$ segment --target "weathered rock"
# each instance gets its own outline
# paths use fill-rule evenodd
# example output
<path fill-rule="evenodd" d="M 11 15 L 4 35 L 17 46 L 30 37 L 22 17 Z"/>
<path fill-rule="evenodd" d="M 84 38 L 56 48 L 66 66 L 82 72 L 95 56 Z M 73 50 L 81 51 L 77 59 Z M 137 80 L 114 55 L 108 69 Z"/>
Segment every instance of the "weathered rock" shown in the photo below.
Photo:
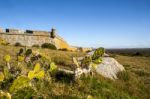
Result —
<path fill-rule="evenodd" d="M 124 71 L 125 70 L 124 67 L 113 58 L 109 57 L 109 55 L 105 53 L 104 54 L 102 58 L 103 62 L 102 60 L 102 63 L 97 66 L 96 72 L 100 74 L 105 77 L 112 79 L 117 79 L 117 73 L 121 71 Z M 93 51 L 91 52 L 90 52 L 86 55 L 91 56 L 94 54 L 94 51 Z"/>
<path fill-rule="evenodd" d="M 109 57 L 104 57 L 101 59 L 103 59 L 102 63 L 97 66 L 96 72 L 107 78 L 113 79 L 117 79 L 117 73 L 121 71 L 124 71 L 125 70 L 124 67 L 113 58 Z"/>

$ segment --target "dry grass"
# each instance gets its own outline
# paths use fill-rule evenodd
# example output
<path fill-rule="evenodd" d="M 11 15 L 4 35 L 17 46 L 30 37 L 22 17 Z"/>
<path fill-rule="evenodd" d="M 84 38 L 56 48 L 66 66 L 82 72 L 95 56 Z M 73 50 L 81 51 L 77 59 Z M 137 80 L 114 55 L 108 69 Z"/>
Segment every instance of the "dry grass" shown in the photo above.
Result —
<path fill-rule="evenodd" d="M 115 57 L 121 64 L 125 65 L 129 65 L 136 68 L 137 69 L 143 69 L 147 71 L 150 71 L 150 57 L 146 57 L 138 56 L 135 57 L 127 56 L 116 55 L 116 57 Z"/>
<path fill-rule="evenodd" d="M 28 49 L 33 49 L 33 51 L 38 51 L 43 54 L 47 57 L 47 59 L 54 61 L 57 65 L 67 68 L 68 66 L 68 69 L 72 67 L 73 63 L 72 62 L 72 58 L 75 57 L 80 57 L 85 55 L 85 53 L 79 52 L 64 51 L 54 50 L 49 49 L 35 48 L 28 47 L 27 49 L 30 48 Z M 2 45 L 0 45 L 0 63 L 4 64 L 4 63 L 3 59 L 4 55 L 8 54 L 12 56 L 13 60 L 12 58 L 12 64 L 16 59 L 15 60 L 16 56 L 17 52 L 19 52 L 19 49 L 22 48 L 24 49 L 24 47 L 7 46 Z"/>
<path fill-rule="evenodd" d="M 86 99 L 88 95 L 92 95 L 95 99 L 150 99 L 150 71 L 150 57 L 146 57 L 138 56 L 134 57 L 130 56 L 126 56 L 116 55 L 115 57 L 119 62 L 119 63 L 123 64 L 126 70 L 126 72 L 122 72 L 118 74 L 119 79 L 114 81 L 112 81 L 101 76 L 96 74 L 93 77 L 89 76 L 85 77 L 85 75 L 75 82 L 67 83 L 63 81 L 56 81 L 55 79 L 49 82 L 44 80 L 36 82 L 35 83 L 34 85 L 37 86 L 38 90 L 37 94 L 46 98 L 51 99 Z M 79 56 L 83 56 L 86 54 L 84 53 L 72 52 L 60 51 L 45 49 L 41 49 L 33 48 L 33 50 L 39 50 L 39 52 L 43 53 L 49 58 L 47 59 L 51 59 L 54 61 L 59 65 L 67 66 L 71 66 L 72 64 L 72 57 Z M 4 65 L 3 56 L 7 54 L 10 54 L 12 58 L 11 62 L 15 61 L 16 52 L 18 52 L 21 47 L 7 46 L 1 46 L 0 44 L 0 65 Z M 21 91 L 18 95 L 23 95 L 25 94 Z M 22 72 L 26 70 L 22 68 Z"/>

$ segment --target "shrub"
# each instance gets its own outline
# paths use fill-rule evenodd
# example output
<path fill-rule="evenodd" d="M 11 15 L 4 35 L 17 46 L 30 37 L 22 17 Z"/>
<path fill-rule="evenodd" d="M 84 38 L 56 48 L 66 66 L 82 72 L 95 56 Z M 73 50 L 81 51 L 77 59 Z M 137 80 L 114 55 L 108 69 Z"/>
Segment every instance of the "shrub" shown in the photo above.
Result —
<path fill-rule="evenodd" d="M 27 49 L 26 53 L 24 54 L 27 56 L 31 55 L 32 53 L 32 49 Z"/>
<path fill-rule="evenodd" d="M 16 41 L 15 46 L 22 46 L 22 44 L 18 42 L 17 43 Z"/>
<path fill-rule="evenodd" d="M 37 44 L 35 44 L 31 46 L 34 47 L 38 48 L 41 47 Z"/>
<path fill-rule="evenodd" d="M 20 52 L 16 54 L 18 55 L 23 55 L 24 50 L 23 49 L 22 47 L 19 51 Z"/>
<path fill-rule="evenodd" d="M 137 52 L 132 55 L 134 56 L 140 56 L 144 55 L 140 52 Z"/>
<path fill-rule="evenodd" d="M 56 46 L 50 43 L 45 43 L 41 45 L 42 48 L 46 48 L 56 50 L 57 49 Z"/>
<path fill-rule="evenodd" d="M 68 51 L 68 49 L 66 48 L 63 48 L 58 50 L 62 51 Z"/>

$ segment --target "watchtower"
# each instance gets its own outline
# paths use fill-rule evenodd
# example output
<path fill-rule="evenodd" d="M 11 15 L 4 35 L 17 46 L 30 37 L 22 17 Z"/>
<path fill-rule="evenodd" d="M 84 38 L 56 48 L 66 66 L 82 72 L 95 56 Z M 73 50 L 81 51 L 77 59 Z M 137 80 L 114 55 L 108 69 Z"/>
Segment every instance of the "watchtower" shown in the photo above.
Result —
<path fill-rule="evenodd" d="M 56 29 L 52 28 L 50 34 L 51 38 L 55 38 L 56 36 Z"/>

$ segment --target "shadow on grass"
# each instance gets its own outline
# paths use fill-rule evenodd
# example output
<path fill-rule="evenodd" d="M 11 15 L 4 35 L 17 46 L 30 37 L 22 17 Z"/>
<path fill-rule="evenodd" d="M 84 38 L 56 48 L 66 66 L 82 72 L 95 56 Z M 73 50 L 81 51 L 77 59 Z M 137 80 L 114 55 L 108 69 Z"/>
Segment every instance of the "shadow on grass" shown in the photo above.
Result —
<path fill-rule="evenodd" d="M 55 80 L 60 82 L 67 83 L 71 83 L 75 81 L 75 79 L 74 74 L 70 74 L 62 71 L 58 71 L 55 75 Z"/>

